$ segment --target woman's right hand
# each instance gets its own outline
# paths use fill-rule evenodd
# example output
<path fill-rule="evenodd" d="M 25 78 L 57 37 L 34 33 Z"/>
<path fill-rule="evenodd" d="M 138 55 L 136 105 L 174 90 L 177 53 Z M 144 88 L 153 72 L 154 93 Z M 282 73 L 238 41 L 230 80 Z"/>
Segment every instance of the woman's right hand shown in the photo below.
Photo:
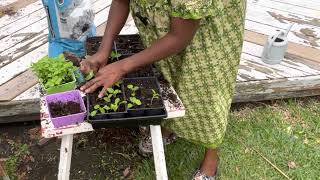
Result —
<path fill-rule="evenodd" d="M 105 56 L 101 53 L 97 52 L 97 53 L 84 60 L 83 59 L 80 63 L 80 71 L 85 74 L 89 74 L 92 70 L 94 73 L 94 74 L 98 72 L 98 70 L 105 66 L 107 64 L 107 60 L 106 56 Z"/>

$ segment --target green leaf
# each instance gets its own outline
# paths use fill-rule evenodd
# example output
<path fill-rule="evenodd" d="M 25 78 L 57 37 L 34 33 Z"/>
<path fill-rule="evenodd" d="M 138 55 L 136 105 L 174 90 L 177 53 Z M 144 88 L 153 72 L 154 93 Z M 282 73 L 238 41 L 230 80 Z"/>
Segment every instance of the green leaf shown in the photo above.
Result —
<path fill-rule="evenodd" d="M 129 103 L 128 105 L 128 109 L 132 108 L 133 106 L 133 104 Z"/>
<path fill-rule="evenodd" d="M 91 112 L 90 115 L 90 116 L 94 117 L 97 113 L 97 110 L 95 110 Z"/>
<path fill-rule="evenodd" d="M 135 102 L 137 105 L 141 105 L 143 103 L 138 99 L 137 98 Z"/>
<path fill-rule="evenodd" d="M 119 104 L 120 100 L 120 98 L 116 98 L 115 100 L 115 104 Z"/>
<path fill-rule="evenodd" d="M 92 71 L 90 71 L 89 74 L 87 74 L 85 78 L 87 81 L 93 78 L 94 76 L 94 72 Z"/>
<path fill-rule="evenodd" d="M 112 101 L 111 100 L 109 97 L 104 97 L 104 99 L 103 97 L 104 101 L 108 103 Z"/>
<path fill-rule="evenodd" d="M 110 110 L 110 107 L 107 105 L 106 104 L 103 108 L 108 111 Z"/>
<path fill-rule="evenodd" d="M 114 92 L 114 89 L 112 88 L 107 88 L 107 92 L 111 94 L 115 93 Z"/>
<path fill-rule="evenodd" d="M 100 105 L 96 105 L 95 104 L 94 109 L 99 109 L 100 107 Z"/>
<path fill-rule="evenodd" d="M 100 107 L 99 110 L 101 113 L 106 113 L 104 108 Z"/>
<path fill-rule="evenodd" d="M 127 88 L 131 90 L 132 88 L 133 90 L 133 86 L 134 85 L 131 84 L 127 85 Z"/>

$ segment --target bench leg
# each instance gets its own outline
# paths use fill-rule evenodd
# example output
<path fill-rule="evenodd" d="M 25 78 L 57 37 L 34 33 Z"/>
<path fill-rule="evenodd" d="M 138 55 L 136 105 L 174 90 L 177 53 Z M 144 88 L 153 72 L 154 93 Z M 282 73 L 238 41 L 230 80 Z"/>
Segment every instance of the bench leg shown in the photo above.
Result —
<path fill-rule="evenodd" d="M 72 153 L 73 139 L 73 135 L 64 135 L 66 136 L 62 136 L 60 152 L 60 158 L 59 167 L 58 180 L 69 180 L 70 172 L 71 161 Z"/>
<path fill-rule="evenodd" d="M 156 179 L 159 180 L 166 180 L 168 179 L 166 165 L 164 150 L 163 141 L 162 139 L 161 128 L 159 125 L 153 126 L 155 125 L 150 125 L 151 139 L 152 137 L 153 154 L 155 167 L 156 175 Z"/>

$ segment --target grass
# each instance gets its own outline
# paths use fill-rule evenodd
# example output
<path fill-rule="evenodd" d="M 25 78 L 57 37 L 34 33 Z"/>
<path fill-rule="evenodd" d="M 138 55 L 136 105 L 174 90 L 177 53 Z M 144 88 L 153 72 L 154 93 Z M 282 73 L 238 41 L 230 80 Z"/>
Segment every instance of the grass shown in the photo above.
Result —
<path fill-rule="evenodd" d="M 268 104 L 246 104 L 234 109 L 230 116 L 228 128 L 225 140 L 220 149 L 219 179 L 287 179 L 282 175 L 257 153 L 253 149 L 259 152 L 291 178 L 296 179 L 320 179 L 320 100 L 316 98 L 307 98 L 302 100 L 275 101 Z M 191 179 L 193 173 L 201 162 L 205 149 L 181 139 L 180 140 L 166 147 L 166 156 L 169 179 L 180 180 Z M 135 169 L 135 179 L 155 179 L 155 173 L 152 159 L 146 159 Z"/>

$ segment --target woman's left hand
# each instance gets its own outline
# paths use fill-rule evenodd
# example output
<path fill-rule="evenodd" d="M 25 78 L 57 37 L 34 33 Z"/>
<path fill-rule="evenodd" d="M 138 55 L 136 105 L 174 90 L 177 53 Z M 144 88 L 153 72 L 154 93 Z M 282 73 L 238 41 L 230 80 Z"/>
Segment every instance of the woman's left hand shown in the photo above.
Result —
<path fill-rule="evenodd" d="M 95 78 L 89 81 L 84 85 L 81 87 L 81 91 L 83 91 L 86 93 L 91 93 L 95 91 L 96 91 L 96 89 L 102 86 L 103 86 L 103 88 L 101 92 L 99 94 L 99 98 L 102 98 L 105 94 L 105 90 L 110 87 L 121 79 L 121 77 L 125 75 L 125 71 L 123 69 L 123 65 L 124 61 L 117 61 L 117 62 L 107 65 L 99 70 L 95 76 Z"/>

